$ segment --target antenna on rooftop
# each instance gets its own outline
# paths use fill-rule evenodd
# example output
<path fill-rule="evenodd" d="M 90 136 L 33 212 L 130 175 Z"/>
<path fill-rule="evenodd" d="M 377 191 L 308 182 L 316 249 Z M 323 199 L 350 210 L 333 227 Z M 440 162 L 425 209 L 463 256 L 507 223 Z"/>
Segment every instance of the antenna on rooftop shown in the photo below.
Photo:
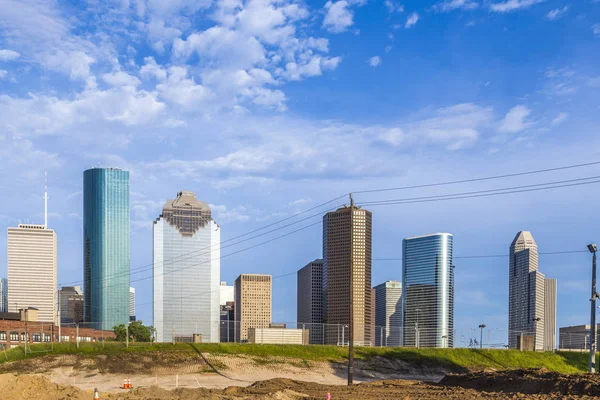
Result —
<path fill-rule="evenodd" d="M 47 183 L 47 171 L 45 171 L 44 191 L 44 204 L 45 208 L 44 213 L 44 226 L 46 230 L 48 227 L 48 202 Z"/>

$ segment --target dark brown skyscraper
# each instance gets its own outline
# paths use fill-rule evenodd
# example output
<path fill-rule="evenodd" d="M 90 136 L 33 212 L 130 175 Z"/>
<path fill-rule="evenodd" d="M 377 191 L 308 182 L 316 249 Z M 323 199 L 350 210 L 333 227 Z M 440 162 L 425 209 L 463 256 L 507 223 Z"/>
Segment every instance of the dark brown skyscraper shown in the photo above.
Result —
<path fill-rule="evenodd" d="M 323 294 L 324 304 L 324 320 L 328 325 L 326 331 L 326 344 L 348 343 L 348 328 L 339 329 L 337 325 L 348 325 L 350 321 L 350 252 L 353 251 L 353 290 L 354 344 L 367 346 L 371 344 L 371 270 L 372 216 L 371 212 L 354 206 L 351 227 L 351 207 L 344 207 L 333 212 L 327 213 L 323 219 L 323 251 L 324 261 L 323 274 L 324 290 Z M 351 241 L 354 245 L 351 251 Z"/>

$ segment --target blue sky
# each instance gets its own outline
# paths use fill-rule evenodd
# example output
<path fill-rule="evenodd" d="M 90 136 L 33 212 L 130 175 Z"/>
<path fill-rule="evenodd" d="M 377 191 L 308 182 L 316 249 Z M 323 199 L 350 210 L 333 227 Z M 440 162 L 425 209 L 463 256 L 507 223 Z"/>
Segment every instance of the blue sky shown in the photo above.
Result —
<path fill-rule="evenodd" d="M 599 115 L 600 1 L 503 0 L 393 1 L 343 0 L 329 2 L 209 0 L 134 0 L 73 2 L 30 0 L 0 0 L 0 188 L 2 195 L 0 241 L 6 243 L 6 228 L 22 221 L 43 222 L 43 170 L 49 170 L 50 224 L 59 236 L 59 282 L 65 284 L 82 279 L 82 172 L 96 165 L 121 167 L 131 171 L 131 267 L 140 267 L 152 262 L 152 224 L 165 201 L 181 190 L 195 190 L 199 199 L 211 204 L 224 241 L 351 191 L 437 182 L 539 169 L 600 160 Z M 600 241 L 597 214 L 599 187 L 593 184 L 553 190 L 441 202 L 374 207 L 374 258 L 400 258 L 400 243 L 404 237 L 439 231 L 453 232 L 456 256 L 507 254 L 510 243 L 518 230 L 531 230 L 542 252 L 580 250 L 590 241 Z M 456 323 L 460 334 L 484 322 L 491 328 L 506 329 L 508 259 L 456 259 Z M 285 238 L 221 260 L 221 279 L 231 283 L 240 272 L 282 274 L 293 272 L 321 254 L 321 229 L 318 225 Z M 583 324 L 588 317 L 589 254 L 540 256 L 540 271 L 558 279 L 558 325 Z M 462 192 L 593 176 L 600 172 L 598 165 L 510 179 L 357 196 L 358 202 Z M 295 276 L 274 280 L 274 320 L 295 322 Z M 373 284 L 401 277 L 400 261 L 374 261 Z M 136 282 L 139 318 L 151 320 L 150 279 Z M 0 246 L 0 276 L 6 276 L 6 246 Z M 232 252 L 271 237 L 276 233 L 226 249 Z M 132 280 L 150 276 L 148 272 L 132 276 Z"/>

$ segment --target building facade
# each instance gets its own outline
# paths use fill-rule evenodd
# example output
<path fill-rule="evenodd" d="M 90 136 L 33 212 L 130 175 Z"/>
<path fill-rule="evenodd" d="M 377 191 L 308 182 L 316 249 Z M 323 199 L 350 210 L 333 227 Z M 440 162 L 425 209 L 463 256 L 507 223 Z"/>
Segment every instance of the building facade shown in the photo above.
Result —
<path fill-rule="evenodd" d="M 236 301 L 235 300 L 234 295 L 234 286 L 227 286 L 226 282 L 220 282 L 220 297 L 219 304 L 222 306 L 227 305 L 227 303 Z"/>
<path fill-rule="evenodd" d="M 84 317 L 89 326 L 98 329 L 109 330 L 119 324 L 129 324 L 130 252 L 130 242 L 129 171 L 113 168 L 94 168 L 84 171 L 83 196 L 84 290 Z"/>
<path fill-rule="evenodd" d="M 528 336 L 533 337 L 535 351 L 553 347 L 551 343 L 545 344 L 546 340 L 555 341 L 555 332 L 553 340 L 551 332 L 553 325 L 556 332 L 556 281 L 547 284 L 545 275 L 538 270 L 539 263 L 538 256 L 538 247 L 531 233 L 527 231 L 521 231 L 516 236 L 510 246 L 509 265 L 509 348 L 518 348 L 519 336 Z M 550 294 L 547 305 L 545 293 L 546 287 L 555 292 Z M 549 315 L 545 315 L 547 307 Z"/>
<path fill-rule="evenodd" d="M 453 243 L 453 236 L 448 233 L 437 233 L 428 235 L 407 238 L 403 240 L 403 258 L 402 307 L 403 345 L 411 347 L 433 347 L 444 348 L 453 347 L 454 341 L 453 333 L 454 321 L 454 274 L 452 261 Z"/>
<path fill-rule="evenodd" d="M 58 292 L 58 296 L 60 316 L 60 320 L 61 324 L 71 324 L 78 323 L 83 321 L 84 307 L 84 296 L 80 286 L 68 286 L 66 287 L 62 287 Z"/>
<path fill-rule="evenodd" d="M 19 224 L 18 228 L 8 228 L 8 311 L 15 312 L 24 308 L 36 308 L 39 312 L 39 321 L 57 323 L 57 240 L 56 233 L 51 229 L 47 229 L 45 225 Z"/>
<path fill-rule="evenodd" d="M 552 351 L 556 350 L 557 340 L 556 333 L 557 335 L 557 320 L 556 316 L 557 312 L 557 283 L 556 279 L 546 278 L 545 283 L 544 296 L 545 294 L 544 303 L 544 351 Z"/>
<path fill-rule="evenodd" d="M 8 312 L 8 282 L 7 278 L 0 278 L 0 312 Z"/>
<path fill-rule="evenodd" d="M 252 327 L 248 329 L 248 343 L 259 344 L 288 344 L 303 345 L 308 343 L 308 338 L 310 333 L 309 330 L 303 329 L 273 328 L 274 327 L 266 328 L 258 328 Z"/>
<path fill-rule="evenodd" d="M 220 342 L 234 342 L 235 336 L 235 302 L 232 301 L 220 306 Z"/>
<path fill-rule="evenodd" d="M 272 277 L 269 275 L 253 274 L 241 274 L 235 281 L 235 342 L 247 342 L 249 328 L 269 328 L 272 321 Z"/>
<path fill-rule="evenodd" d="M 316 259 L 297 271 L 297 324 L 299 328 L 302 327 L 309 330 L 309 344 L 324 344 L 323 329 L 323 289 L 322 285 L 323 277 L 323 259 Z"/>
<path fill-rule="evenodd" d="M 372 215 L 370 211 L 357 207 L 344 207 L 332 212 L 327 213 L 323 218 L 323 294 L 325 306 L 323 319 L 326 324 L 325 340 L 326 344 L 333 344 L 346 343 L 349 339 L 349 335 L 345 332 L 344 337 L 340 337 L 339 326 L 348 325 L 350 321 L 350 307 L 353 307 L 354 331 L 354 345 L 367 346 L 371 345 L 371 301 L 372 289 L 371 285 L 372 241 Z M 352 274 L 352 304 L 349 303 L 351 274 Z"/>
<path fill-rule="evenodd" d="M 193 192 L 182 191 L 177 194 L 177 199 L 167 201 L 160 216 L 154 223 L 153 317 L 158 341 L 163 342 L 177 341 L 181 338 L 200 334 L 203 342 L 219 343 L 220 316 L 220 228 L 212 218 L 210 207 L 204 202 L 197 200 Z"/>
<path fill-rule="evenodd" d="M 376 300 L 375 311 L 375 323 L 376 327 L 375 338 L 375 346 L 389 346 L 393 347 L 402 345 L 402 283 L 398 281 L 387 281 L 374 287 Z"/>
<path fill-rule="evenodd" d="M 559 330 L 558 346 L 560 350 L 589 351 L 590 347 L 590 323 L 585 325 L 562 327 Z M 598 343 L 598 330 L 600 330 L 600 323 L 596 325 L 595 338 L 595 343 Z"/>

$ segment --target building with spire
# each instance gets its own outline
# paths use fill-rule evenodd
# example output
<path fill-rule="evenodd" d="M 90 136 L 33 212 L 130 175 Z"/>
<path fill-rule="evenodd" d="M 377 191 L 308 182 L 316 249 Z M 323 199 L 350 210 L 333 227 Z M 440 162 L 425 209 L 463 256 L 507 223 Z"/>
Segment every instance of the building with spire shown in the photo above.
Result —
<path fill-rule="evenodd" d="M 84 317 L 89 326 L 96 329 L 111 330 L 115 326 L 129 323 L 130 252 L 130 218 L 129 195 L 130 189 L 129 172 L 116 168 L 93 168 L 84 171 L 83 194 L 83 205 Z"/>
<path fill-rule="evenodd" d="M 21 309 L 28 308 L 34 308 L 38 310 L 38 321 L 43 322 L 49 322 L 56 323 L 58 319 L 57 306 L 57 237 L 54 230 L 48 229 L 47 208 L 47 192 L 45 184 L 44 203 L 44 225 L 30 224 L 20 224 L 15 228 L 8 228 L 8 294 L 7 299 L 9 312 L 17 312 Z"/>
<path fill-rule="evenodd" d="M 554 350 L 556 346 L 556 280 L 546 279 L 545 275 L 539 271 L 538 247 L 531 233 L 527 231 L 521 231 L 516 236 L 510 246 L 509 261 L 509 319 L 508 323 L 509 335 L 509 348 L 519 348 L 519 339 L 528 336 L 533 338 L 534 350 Z"/>
<path fill-rule="evenodd" d="M 153 250 L 153 320 L 158 342 L 184 341 L 189 340 L 196 335 L 201 335 L 202 342 L 219 342 L 220 312 L 220 228 L 212 218 L 210 207 L 204 202 L 197 200 L 193 192 L 181 191 L 174 200 L 168 200 L 163 207 L 162 214 L 154 221 L 153 232 L 154 239 Z"/>

